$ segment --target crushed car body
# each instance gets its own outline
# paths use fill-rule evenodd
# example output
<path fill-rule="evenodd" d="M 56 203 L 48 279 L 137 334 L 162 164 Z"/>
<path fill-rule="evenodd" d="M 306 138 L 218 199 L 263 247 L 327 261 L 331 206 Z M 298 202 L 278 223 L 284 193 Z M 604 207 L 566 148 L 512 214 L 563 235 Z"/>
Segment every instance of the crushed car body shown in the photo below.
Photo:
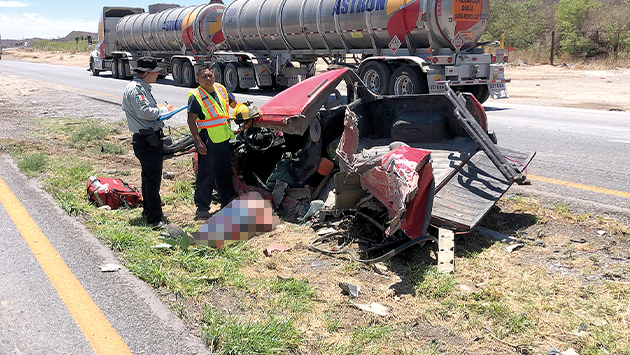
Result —
<path fill-rule="evenodd" d="M 253 120 L 253 126 L 238 134 L 232 143 L 235 171 L 235 185 L 239 192 L 256 191 L 273 203 L 277 211 L 303 219 L 307 213 L 338 216 L 346 211 L 359 213 L 381 228 L 386 238 L 401 231 L 411 239 L 426 236 L 428 224 L 456 231 L 470 231 L 513 183 L 525 180 L 522 173 L 535 154 L 495 146 L 493 133 L 488 133 L 487 119 L 482 105 L 470 94 L 391 96 L 380 96 L 367 89 L 354 72 L 348 69 L 335 69 L 307 79 L 277 95 L 259 108 L 260 116 Z"/>

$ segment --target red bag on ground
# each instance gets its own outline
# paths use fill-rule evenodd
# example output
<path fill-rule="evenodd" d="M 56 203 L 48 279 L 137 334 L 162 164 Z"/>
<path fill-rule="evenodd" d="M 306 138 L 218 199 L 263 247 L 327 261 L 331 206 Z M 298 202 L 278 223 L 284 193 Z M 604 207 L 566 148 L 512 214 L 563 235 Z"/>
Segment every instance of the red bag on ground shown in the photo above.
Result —
<path fill-rule="evenodd" d="M 117 209 L 121 207 L 132 208 L 142 204 L 142 197 L 139 191 L 132 185 L 126 183 L 120 179 L 115 178 L 97 177 L 91 177 L 87 183 L 87 193 L 91 201 L 93 201 L 99 206 L 109 205 L 113 209 Z"/>

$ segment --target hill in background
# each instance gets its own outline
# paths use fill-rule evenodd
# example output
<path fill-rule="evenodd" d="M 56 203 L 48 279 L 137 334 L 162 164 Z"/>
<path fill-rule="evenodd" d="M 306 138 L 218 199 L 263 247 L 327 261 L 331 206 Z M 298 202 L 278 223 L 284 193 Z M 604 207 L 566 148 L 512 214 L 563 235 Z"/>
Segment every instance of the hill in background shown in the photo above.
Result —
<path fill-rule="evenodd" d="M 48 39 L 56 42 L 74 42 L 76 37 L 80 37 L 87 38 L 88 35 L 92 37 L 95 42 L 98 37 L 98 34 L 94 32 L 78 31 L 73 31 L 64 37 L 56 39 Z M 22 46 L 26 42 L 30 44 L 37 42 L 45 39 L 38 37 L 32 37 L 34 38 L 16 39 L 8 39 L 2 38 L 1 42 L 3 47 Z"/>

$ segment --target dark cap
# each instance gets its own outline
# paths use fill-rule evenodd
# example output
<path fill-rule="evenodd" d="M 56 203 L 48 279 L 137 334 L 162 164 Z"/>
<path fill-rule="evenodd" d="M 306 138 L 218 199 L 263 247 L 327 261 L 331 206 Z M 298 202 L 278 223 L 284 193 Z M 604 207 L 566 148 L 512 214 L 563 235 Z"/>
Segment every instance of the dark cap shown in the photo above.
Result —
<path fill-rule="evenodd" d="M 159 67 L 155 58 L 149 57 L 142 57 L 137 60 L 137 67 L 133 70 L 136 72 L 159 72 L 163 69 Z"/>

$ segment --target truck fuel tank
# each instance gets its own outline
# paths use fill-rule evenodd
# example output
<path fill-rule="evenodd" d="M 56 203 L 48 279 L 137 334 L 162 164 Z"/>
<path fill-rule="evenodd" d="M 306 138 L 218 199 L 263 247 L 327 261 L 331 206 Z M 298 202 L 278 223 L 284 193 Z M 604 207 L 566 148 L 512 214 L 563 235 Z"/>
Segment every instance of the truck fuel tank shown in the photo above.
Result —
<path fill-rule="evenodd" d="M 230 50 L 334 50 L 365 49 L 384 50 L 401 47 L 426 48 L 432 46 L 436 49 L 445 47 L 458 50 L 470 48 L 476 44 L 485 29 L 489 13 L 489 0 L 306 0 L 302 1 L 288 0 L 234 0 L 226 8 L 222 23 L 223 32 Z"/>

